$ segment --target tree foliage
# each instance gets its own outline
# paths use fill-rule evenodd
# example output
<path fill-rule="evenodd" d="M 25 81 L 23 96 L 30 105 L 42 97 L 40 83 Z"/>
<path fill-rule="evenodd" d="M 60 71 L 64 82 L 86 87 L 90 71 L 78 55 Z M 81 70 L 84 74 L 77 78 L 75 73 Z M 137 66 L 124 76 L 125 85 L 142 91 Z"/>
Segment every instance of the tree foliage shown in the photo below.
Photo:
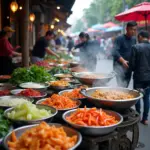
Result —
<path fill-rule="evenodd" d="M 93 0 L 89 7 L 90 8 L 84 9 L 84 10 L 83 18 L 85 18 L 87 24 L 87 28 L 92 26 L 93 25 L 98 23 L 102 24 L 109 21 L 115 21 L 114 17 L 115 15 L 124 11 L 126 6 L 129 8 L 133 7 L 133 6 L 142 2 L 144 1 L 142 0 Z M 74 30 L 79 31 L 78 29 L 83 29 L 84 24 L 79 24 L 81 23 L 79 20 L 74 28 Z M 145 0 L 148 1 L 150 2 L 150 0 Z"/>
<path fill-rule="evenodd" d="M 75 33 L 76 32 L 80 32 L 85 30 L 85 26 L 84 25 L 82 19 L 78 19 L 72 29 L 72 32 Z"/>

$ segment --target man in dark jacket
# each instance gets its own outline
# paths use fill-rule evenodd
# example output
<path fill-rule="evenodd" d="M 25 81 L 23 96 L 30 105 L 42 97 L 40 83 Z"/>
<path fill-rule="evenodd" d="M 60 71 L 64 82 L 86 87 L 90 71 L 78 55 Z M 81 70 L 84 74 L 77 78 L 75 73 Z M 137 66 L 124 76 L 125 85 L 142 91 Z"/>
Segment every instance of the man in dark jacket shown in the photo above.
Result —
<path fill-rule="evenodd" d="M 89 35 L 85 33 L 81 32 L 79 35 L 79 36 L 81 43 L 80 43 L 74 47 L 76 48 L 74 49 L 79 48 L 80 48 L 80 59 L 81 65 L 90 71 L 94 71 L 96 70 L 97 60 L 97 55 L 99 51 L 100 47 L 98 42 L 96 41 L 91 41 Z"/>
<path fill-rule="evenodd" d="M 133 77 L 134 81 L 134 88 L 136 89 L 140 89 L 144 90 L 144 98 L 143 96 L 144 108 L 143 117 L 141 122 L 146 125 L 148 124 L 148 117 L 149 109 L 150 101 L 149 103 L 150 89 L 150 53 L 150 48 L 149 37 L 150 37 L 148 32 L 146 31 L 140 31 L 138 35 L 138 38 L 139 44 L 134 45 L 132 48 L 130 60 L 129 64 L 131 69 L 134 73 Z M 139 100 L 136 105 L 136 110 L 140 113 L 141 113 L 140 108 L 140 100 Z"/>
<path fill-rule="evenodd" d="M 115 39 L 113 51 L 114 63 L 114 70 L 117 74 L 116 77 L 118 86 L 123 87 L 128 87 L 131 77 L 131 71 L 129 69 L 128 62 L 130 58 L 131 51 L 131 47 L 136 44 L 136 37 L 135 39 L 137 24 L 136 22 L 128 22 L 127 25 L 126 30 L 126 34 L 119 36 Z"/>

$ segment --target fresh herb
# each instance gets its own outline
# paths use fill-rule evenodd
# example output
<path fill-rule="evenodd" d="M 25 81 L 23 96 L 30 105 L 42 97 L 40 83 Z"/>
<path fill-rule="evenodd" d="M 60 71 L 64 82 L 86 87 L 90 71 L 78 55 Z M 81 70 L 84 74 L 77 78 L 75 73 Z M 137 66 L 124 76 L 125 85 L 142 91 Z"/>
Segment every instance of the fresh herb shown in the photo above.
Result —
<path fill-rule="evenodd" d="M 5 118 L 3 114 L 4 114 L 4 111 L 0 109 L 0 138 L 3 138 L 9 131 L 10 126 L 10 122 Z"/>
<path fill-rule="evenodd" d="M 60 58 L 67 60 L 73 59 L 72 58 L 70 55 L 62 53 L 59 53 Z"/>
<path fill-rule="evenodd" d="M 54 75 L 55 74 L 62 74 L 60 73 L 65 74 L 70 74 L 71 73 L 69 69 L 63 69 L 63 68 L 59 66 L 57 67 L 53 67 L 49 72 L 49 73 Z"/>
<path fill-rule="evenodd" d="M 47 72 L 44 68 L 45 67 L 41 67 L 34 65 L 36 66 L 32 66 L 29 68 L 19 68 L 15 69 L 12 75 L 12 78 L 10 80 L 11 83 L 16 84 L 20 84 L 26 82 L 40 82 L 38 83 L 42 82 L 51 81 L 55 80 L 55 77 Z"/>
<path fill-rule="evenodd" d="M 57 60 L 57 57 L 52 55 L 48 55 L 44 58 L 46 59 Z"/>
<path fill-rule="evenodd" d="M 61 60 L 62 59 L 69 60 L 73 58 L 70 56 L 70 55 L 62 53 L 58 53 L 58 54 Z M 52 55 L 48 55 L 44 58 L 47 59 L 57 60 L 57 57 Z"/>

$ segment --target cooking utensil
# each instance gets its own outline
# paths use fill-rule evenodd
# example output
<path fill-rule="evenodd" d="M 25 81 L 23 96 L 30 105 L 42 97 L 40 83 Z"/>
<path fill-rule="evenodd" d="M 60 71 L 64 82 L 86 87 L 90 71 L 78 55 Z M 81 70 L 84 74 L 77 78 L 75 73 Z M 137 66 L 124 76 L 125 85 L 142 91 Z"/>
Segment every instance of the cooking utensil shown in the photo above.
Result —
<path fill-rule="evenodd" d="M 79 107 L 81 105 L 81 101 L 79 100 L 74 100 L 77 101 L 77 106 L 76 106 L 72 108 L 61 109 L 57 109 L 58 111 L 57 115 L 54 117 L 61 119 L 62 119 L 62 117 L 63 113 L 69 110 L 75 109 Z M 42 99 L 38 101 L 37 100 L 36 104 L 40 104 L 47 99 Z"/>
<path fill-rule="evenodd" d="M 66 132 L 67 136 L 72 136 L 76 135 L 77 137 L 77 143 L 71 148 L 67 150 L 75 150 L 80 144 L 82 140 L 82 138 L 81 134 L 77 131 L 71 128 L 64 126 L 60 124 L 53 123 L 49 123 L 50 126 L 54 126 L 60 128 L 58 127 L 63 127 L 64 131 Z M 25 131 L 26 131 L 36 126 L 37 126 L 37 124 L 35 125 L 30 125 L 18 128 L 14 130 L 15 133 L 18 139 Z M 11 136 L 12 132 L 10 132 L 4 139 L 3 144 L 5 149 L 8 150 L 9 150 L 7 142 L 11 140 Z"/>
<path fill-rule="evenodd" d="M 131 107 L 136 104 L 136 102 L 142 98 L 143 96 L 142 94 L 135 90 L 133 90 L 128 88 L 124 88 L 118 87 L 120 88 L 104 87 L 96 87 L 92 88 L 82 89 L 81 92 L 84 96 L 88 98 L 89 102 L 93 103 L 96 107 L 101 108 L 108 108 L 113 110 L 122 111 Z M 109 91 L 113 90 L 128 93 L 126 94 L 130 94 L 134 95 L 135 98 L 129 99 L 118 100 L 114 100 L 98 99 L 91 96 L 94 91 L 95 93 L 95 90 L 105 91 Z"/>
<path fill-rule="evenodd" d="M 70 74 L 55 74 L 54 77 L 56 77 L 60 79 L 66 78 L 70 78 L 74 77 Z"/>
<path fill-rule="evenodd" d="M 42 98 L 47 96 L 47 93 L 45 92 L 41 92 L 40 90 L 41 95 L 39 96 L 26 96 L 28 97 L 36 99 Z M 16 90 L 11 90 L 10 93 L 14 95 L 17 95 L 24 90 L 26 89 L 14 89 Z"/>
<path fill-rule="evenodd" d="M 27 83 L 23 83 L 18 86 L 24 89 L 26 89 L 30 88 L 42 91 L 46 91 L 49 86 L 49 84 L 45 83 L 39 83 L 29 82 L 25 82 Z M 33 84 L 36 84 L 42 87 L 39 88 L 37 87 L 32 87 Z"/>
<path fill-rule="evenodd" d="M 54 82 L 56 81 L 50 81 L 49 83 L 50 87 L 49 88 L 53 89 L 51 90 L 59 91 L 63 90 L 68 89 L 70 88 L 71 84 L 70 85 L 69 81 L 67 86 L 55 86 L 50 83 Z"/>
<path fill-rule="evenodd" d="M 12 100 L 13 99 L 23 99 L 27 101 L 33 102 L 33 99 L 28 97 L 20 96 L 2 96 L 0 97 L 0 101 L 3 100 L 8 99 Z M 15 106 L 3 105 L 0 104 L 0 108 L 3 109 L 7 109 Z"/>
<path fill-rule="evenodd" d="M 73 68 L 71 67 L 76 67 L 80 65 L 80 64 L 81 63 L 77 62 L 73 61 L 75 62 L 70 62 L 70 67 Z"/>
<path fill-rule="evenodd" d="M 15 88 L 16 86 L 9 83 L 0 83 L 0 90 L 10 90 Z"/>
<path fill-rule="evenodd" d="M 59 92 L 58 94 L 60 95 L 64 95 L 62 94 L 66 92 L 70 92 L 74 89 L 67 89 L 69 90 L 64 90 Z M 74 98 L 74 100 L 82 100 L 86 99 L 86 97 L 84 98 Z"/>
<path fill-rule="evenodd" d="M 7 109 L 4 113 L 4 116 L 10 120 L 11 120 L 12 123 L 18 126 L 19 124 L 19 126 L 26 125 L 37 124 L 43 121 L 49 122 L 53 120 L 51 119 L 56 115 L 58 111 L 54 108 L 49 106 L 38 104 L 36 104 L 36 106 L 39 110 L 40 109 L 50 110 L 51 112 L 50 116 L 43 118 L 35 120 L 21 120 L 13 119 L 9 118 L 7 114 L 13 111 L 14 109 L 15 108 L 11 108 Z"/>
<path fill-rule="evenodd" d="M 72 110 L 71 110 L 64 113 L 63 116 L 64 121 L 66 122 L 73 127 L 79 131 L 83 134 L 91 136 L 96 136 L 108 134 L 114 131 L 117 127 L 117 126 L 121 124 L 123 120 L 123 117 L 118 113 L 113 111 L 107 110 L 102 110 L 104 111 L 108 114 L 115 117 L 118 121 L 119 122 L 113 125 L 107 126 L 84 126 L 75 124 L 70 122 L 66 120 L 66 117 L 70 116 L 70 115 L 76 111 L 78 110 L 76 109 Z M 83 107 L 82 109 L 84 109 Z"/>
<path fill-rule="evenodd" d="M 77 73 L 73 73 L 72 75 L 80 81 L 81 83 L 89 85 L 94 85 L 92 86 L 97 85 L 104 85 L 108 83 L 115 75 L 115 73 L 106 74 L 102 73 L 88 72 L 81 72 Z M 93 77 L 88 77 L 88 75 L 92 75 L 96 77 L 91 78 Z"/>

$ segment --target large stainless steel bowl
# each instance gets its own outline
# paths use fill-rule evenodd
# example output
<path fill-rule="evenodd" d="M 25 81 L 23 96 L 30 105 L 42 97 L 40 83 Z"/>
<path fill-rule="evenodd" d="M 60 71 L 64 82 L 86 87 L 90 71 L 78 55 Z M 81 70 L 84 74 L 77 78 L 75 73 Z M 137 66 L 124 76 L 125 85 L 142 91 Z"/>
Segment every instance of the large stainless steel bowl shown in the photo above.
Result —
<path fill-rule="evenodd" d="M 80 63 L 75 61 L 74 62 L 70 62 L 70 67 L 76 67 L 80 65 Z"/>
<path fill-rule="evenodd" d="M 33 89 L 41 91 L 46 91 L 49 86 L 49 84 L 47 83 L 35 83 L 38 85 L 43 86 L 39 88 L 37 87 L 33 88 L 32 85 L 33 84 L 36 82 L 25 82 L 27 83 L 23 83 L 18 86 L 24 89 L 32 88 Z"/>
<path fill-rule="evenodd" d="M 69 110 L 75 109 L 79 107 L 81 105 L 81 101 L 79 100 L 74 100 L 77 101 L 77 106 L 76 106 L 72 108 L 62 109 L 58 109 L 58 112 L 56 116 L 54 117 L 61 119 L 62 119 L 62 117 L 63 113 Z M 38 101 L 37 100 L 36 104 L 40 104 L 47 99 L 42 99 Z"/>
<path fill-rule="evenodd" d="M 76 144 L 71 148 L 67 150 L 73 150 L 77 148 L 80 144 L 82 140 L 82 137 L 80 133 L 73 129 L 62 125 L 60 124 L 53 123 L 49 123 L 50 127 L 51 126 L 55 125 L 53 126 L 60 128 L 58 127 L 63 127 L 64 131 L 66 132 L 67 136 L 71 136 L 70 137 L 75 135 L 77 136 L 77 140 Z M 37 126 L 37 124 L 35 125 L 31 125 L 18 128 L 14 130 L 15 133 L 18 139 L 25 131 L 26 131 L 36 126 Z M 11 140 L 11 133 L 13 132 L 11 132 L 4 138 L 3 142 L 4 148 L 7 150 L 9 150 L 7 142 Z"/>
<path fill-rule="evenodd" d="M 16 86 L 9 83 L 0 83 L 0 90 L 10 90 L 15 88 Z"/>
<path fill-rule="evenodd" d="M 13 111 L 14 109 L 15 108 L 11 108 L 7 109 L 4 113 L 4 116 L 10 120 L 11 120 L 11 121 L 14 125 L 19 126 L 26 125 L 37 124 L 43 121 L 49 122 L 52 121 L 53 117 L 57 114 L 58 111 L 54 108 L 49 106 L 38 104 L 35 106 L 40 109 L 44 109 L 49 110 L 51 111 L 51 115 L 50 115 L 47 117 L 35 120 L 21 120 L 13 119 L 9 118 L 7 114 Z"/>
<path fill-rule="evenodd" d="M 71 83 L 70 85 L 69 81 L 67 86 L 55 86 L 50 83 L 54 82 L 56 81 L 50 81 L 49 83 L 50 87 L 48 88 L 56 91 L 62 91 L 60 90 L 70 89 Z"/>
<path fill-rule="evenodd" d="M 59 92 L 59 93 L 57 94 L 62 95 L 64 94 L 62 93 L 69 92 L 73 91 L 73 89 L 67 89 L 69 90 L 64 90 Z M 75 100 L 82 100 L 86 99 L 86 97 L 84 98 L 72 98 Z"/>
<path fill-rule="evenodd" d="M 38 91 L 42 94 L 39 96 L 25 96 L 28 97 L 36 99 L 40 99 L 47 96 L 47 93 L 46 92 Z M 26 89 L 14 89 L 16 90 L 11 90 L 10 93 L 17 96 L 20 92 L 24 91 Z"/>
<path fill-rule="evenodd" d="M 123 117 L 118 113 L 113 111 L 107 110 L 102 110 L 104 111 L 108 114 L 115 117 L 118 121 L 118 123 L 113 125 L 107 126 L 84 126 L 75 124 L 70 122 L 66 120 L 66 117 L 70 116 L 73 113 L 78 109 L 73 109 L 75 110 L 71 110 L 64 113 L 63 116 L 64 121 L 71 125 L 73 127 L 78 130 L 83 134 L 91 136 L 96 136 L 103 135 L 113 132 L 117 127 L 117 126 L 121 124 L 123 120 Z"/>
<path fill-rule="evenodd" d="M 138 91 L 126 88 L 120 88 L 122 87 L 118 88 L 104 87 L 93 87 L 95 88 L 90 88 L 82 90 L 81 91 L 81 92 L 84 96 L 88 98 L 88 100 L 92 103 L 98 108 L 108 108 L 113 110 L 122 111 L 131 107 L 136 104 L 136 102 L 142 98 L 143 97 L 142 93 L 139 93 Z M 118 91 L 123 92 L 134 95 L 135 98 L 130 99 L 118 100 L 113 100 L 109 99 L 111 100 L 99 99 L 93 98 L 91 95 L 91 94 L 96 91 L 94 90 L 109 91 L 114 90 Z"/>
<path fill-rule="evenodd" d="M 12 95 L 14 96 L 1 96 L 0 98 L 0 108 L 3 109 L 7 109 L 15 106 L 18 104 L 10 105 L 10 103 L 9 101 L 9 105 L 8 105 L 4 104 L 6 105 L 1 104 L 2 101 L 1 100 L 7 100 L 20 99 L 20 101 L 23 99 L 27 101 L 33 102 L 33 99 L 28 97 L 20 96 L 16 96 Z"/>
<path fill-rule="evenodd" d="M 81 83 L 94 86 L 103 85 L 107 84 L 115 75 L 115 73 L 106 74 L 102 73 L 88 72 L 81 72 L 79 73 L 73 73 L 73 76 L 78 79 Z M 85 77 L 88 75 L 99 75 L 102 77 L 93 78 Z"/>

